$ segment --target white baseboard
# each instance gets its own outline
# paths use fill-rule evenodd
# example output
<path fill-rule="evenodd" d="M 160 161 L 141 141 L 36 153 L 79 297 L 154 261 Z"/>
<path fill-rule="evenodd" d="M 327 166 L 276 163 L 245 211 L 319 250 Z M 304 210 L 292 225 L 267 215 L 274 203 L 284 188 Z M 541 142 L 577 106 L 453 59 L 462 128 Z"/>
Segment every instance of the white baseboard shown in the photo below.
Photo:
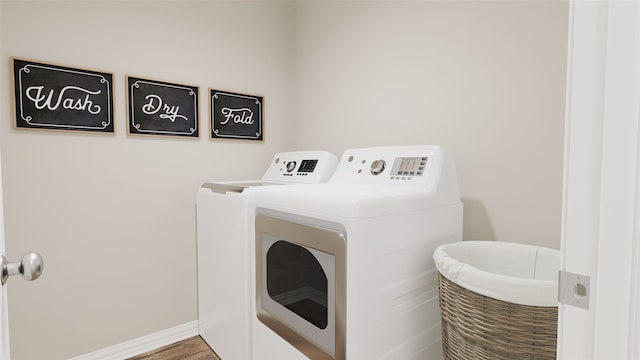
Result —
<path fill-rule="evenodd" d="M 70 359 L 71 360 L 120 360 L 147 352 L 179 341 L 198 335 L 198 321 L 193 321 L 188 323 L 171 328 L 128 341 L 106 348 Z"/>

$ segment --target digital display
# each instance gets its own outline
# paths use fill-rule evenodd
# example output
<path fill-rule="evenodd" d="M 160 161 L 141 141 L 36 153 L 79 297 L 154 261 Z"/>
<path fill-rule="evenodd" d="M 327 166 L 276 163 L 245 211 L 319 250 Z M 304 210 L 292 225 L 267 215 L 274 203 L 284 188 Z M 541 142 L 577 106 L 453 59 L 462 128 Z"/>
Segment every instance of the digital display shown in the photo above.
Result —
<path fill-rule="evenodd" d="M 391 173 L 392 176 L 422 176 L 426 167 L 428 157 L 405 157 L 403 158 L 397 158 L 394 163 Z"/>
<path fill-rule="evenodd" d="M 316 160 L 303 160 L 300 165 L 298 172 L 304 172 L 309 173 L 314 171 L 316 166 L 318 162 L 317 158 Z"/>

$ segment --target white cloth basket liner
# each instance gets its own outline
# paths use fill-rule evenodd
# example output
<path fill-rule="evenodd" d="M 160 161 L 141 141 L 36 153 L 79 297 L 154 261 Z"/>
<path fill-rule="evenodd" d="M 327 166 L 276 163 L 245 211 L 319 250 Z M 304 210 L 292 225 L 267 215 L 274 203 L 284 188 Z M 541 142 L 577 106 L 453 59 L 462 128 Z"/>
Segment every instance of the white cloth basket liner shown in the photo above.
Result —
<path fill-rule="evenodd" d="M 560 251 L 553 249 L 530 245 L 507 242 L 485 241 L 463 241 L 439 246 L 433 255 L 438 271 L 449 280 L 473 292 L 507 302 L 523 305 L 553 307 L 558 306 L 558 275 L 560 259 Z"/>

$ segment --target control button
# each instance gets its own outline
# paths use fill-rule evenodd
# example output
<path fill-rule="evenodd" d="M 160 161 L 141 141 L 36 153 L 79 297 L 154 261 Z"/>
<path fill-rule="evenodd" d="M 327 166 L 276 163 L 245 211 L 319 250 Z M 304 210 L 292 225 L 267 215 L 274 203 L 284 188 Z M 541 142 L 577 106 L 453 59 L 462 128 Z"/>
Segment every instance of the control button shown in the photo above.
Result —
<path fill-rule="evenodd" d="M 386 167 L 386 162 L 383 160 L 375 160 L 375 161 L 371 163 L 371 169 L 370 171 L 372 175 L 378 175 L 384 171 Z"/>
<path fill-rule="evenodd" d="M 295 161 L 288 161 L 286 165 L 286 171 L 289 172 L 293 172 L 291 171 L 295 170 L 296 166 L 297 165 Z"/>

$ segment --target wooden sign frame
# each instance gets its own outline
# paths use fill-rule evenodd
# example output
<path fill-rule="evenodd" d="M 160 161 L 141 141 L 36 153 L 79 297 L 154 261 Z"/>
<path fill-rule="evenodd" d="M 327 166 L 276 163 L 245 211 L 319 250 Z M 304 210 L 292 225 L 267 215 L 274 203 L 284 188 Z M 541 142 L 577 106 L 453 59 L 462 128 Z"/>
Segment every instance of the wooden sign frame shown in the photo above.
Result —
<path fill-rule="evenodd" d="M 199 138 L 199 110 L 198 105 L 199 87 L 147 79 L 127 75 L 126 80 L 127 90 L 127 108 L 128 130 L 129 134 L 175 136 Z"/>
<path fill-rule="evenodd" d="M 114 133 L 113 88 L 113 74 L 109 73 L 11 57 L 14 92 L 14 124 L 17 129 L 41 129 L 85 131 Z"/>
<path fill-rule="evenodd" d="M 210 107 L 211 138 L 221 138 L 263 141 L 263 97 L 259 96 L 242 94 L 220 90 L 210 89 L 209 93 Z"/>

